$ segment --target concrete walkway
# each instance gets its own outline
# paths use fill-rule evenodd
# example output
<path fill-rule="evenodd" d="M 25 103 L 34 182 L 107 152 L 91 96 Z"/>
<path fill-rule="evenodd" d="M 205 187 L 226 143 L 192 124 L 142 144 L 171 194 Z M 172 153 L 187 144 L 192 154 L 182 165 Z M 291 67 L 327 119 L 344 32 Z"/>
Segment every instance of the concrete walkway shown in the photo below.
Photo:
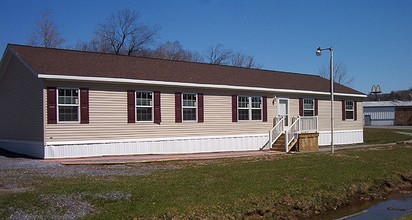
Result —
<path fill-rule="evenodd" d="M 223 158 L 236 158 L 241 157 L 260 156 L 264 155 L 285 154 L 284 152 L 281 152 L 269 150 L 265 150 L 261 151 L 255 151 L 225 152 L 203 153 L 183 154 L 146 155 L 115 156 L 90 157 L 86 158 L 78 158 L 56 159 L 50 159 L 45 161 L 55 162 L 59 162 L 65 165 L 76 165 L 89 164 L 87 165 L 97 164 L 101 165 L 108 164 L 124 164 L 137 163 L 160 162 L 170 161 L 197 160 L 203 160 Z"/>

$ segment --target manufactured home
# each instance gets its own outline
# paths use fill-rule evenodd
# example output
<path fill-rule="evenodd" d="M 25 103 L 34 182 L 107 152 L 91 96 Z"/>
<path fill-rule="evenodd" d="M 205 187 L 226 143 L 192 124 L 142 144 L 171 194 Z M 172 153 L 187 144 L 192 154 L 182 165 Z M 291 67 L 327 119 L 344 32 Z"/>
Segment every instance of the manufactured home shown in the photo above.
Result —
<path fill-rule="evenodd" d="M 280 138 L 286 142 L 284 151 L 290 151 L 300 135 L 315 134 L 316 145 L 330 145 L 330 81 L 315 75 L 302 74 L 189 62 L 175 61 L 60 49 L 53 49 L 9 44 L 4 52 L 0 66 L 0 147 L 10 151 L 40 158 L 61 158 L 112 155 L 188 153 L 271 149 Z M 335 125 L 334 140 L 336 144 L 350 144 L 363 142 L 363 99 L 366 95 L 348 87 L 335 83 Z"/>

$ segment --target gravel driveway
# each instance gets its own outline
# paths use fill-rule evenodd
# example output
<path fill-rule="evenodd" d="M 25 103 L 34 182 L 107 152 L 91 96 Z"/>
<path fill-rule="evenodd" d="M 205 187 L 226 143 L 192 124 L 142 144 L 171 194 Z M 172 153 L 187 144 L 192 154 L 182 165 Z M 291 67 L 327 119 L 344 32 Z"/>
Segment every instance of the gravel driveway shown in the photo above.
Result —
<path fill-rule="evenodd" d="M 157 170 L 177 168 L 173 165 L 149 163 L 138 163 L 123 165 L 63 165 L 56 161 L 43 160 L 27 158 L 23 156 L 10 153 L 0 149 L 0 201 L 2 194 L 18 193 L 22 193 L 34 190 L 36 186 L 42 185 L 42 178 L 69 178 L 85 176 L 90 177 L 106 179 L 118 176 L 124 176 L 147 175 Z M 0 217 L 6 215 L 6 219 L 79 219 L 91 213 L 99 211 L 94 206 L 90 204 L 83 198 L 88 197 L 92 197 L 96 199 L 111 200 L 125 200 L 130 199 L 131 195 L 120 192 L 107 192 L 103 194 L 97 193 L 92 195 L 83 192 L 79 192 L 68 195 L 41 195 L 39 199 L 41 202 L 48 206 L 46 213 L 41 213 L 36 210 L 23 210 L 17 207 L 7 206 L 9 207 L 0 207 Z"/>
<path fill-rule="evenodd" d="M 84 176 L 93 177 L 98 177 L 103 178 L 113 176 L 125 176 L 146 175 L 152 173 L 153 171 L 172 168 L 172 166 L 163 164 L 147 163 L 120 164 L 106 165 L 62 165 L 59 161 L 34 159 L 4 151 L 0 147 L 0 191 L 21 191 L 28 187 L 27 186 L 36 181 L 37 177 L 58 178 L 67 178 Z"/>

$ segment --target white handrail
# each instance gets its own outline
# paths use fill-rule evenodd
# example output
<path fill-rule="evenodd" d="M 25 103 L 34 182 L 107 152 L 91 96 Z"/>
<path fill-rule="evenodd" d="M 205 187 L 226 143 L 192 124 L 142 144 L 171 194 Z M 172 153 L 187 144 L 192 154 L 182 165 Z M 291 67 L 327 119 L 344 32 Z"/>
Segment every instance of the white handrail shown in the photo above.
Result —
<path fill-rule="evenodd" d="M 291 125 L 285 130 L 285 117 L 276 117 L 275 120 L 276 124 L 269 132 L 269 142 L 271 146 L 276 142 L 283 133 L 285 134 L 285 148 L 286 152 L 290 152 L 289 146 L 299 133 L 318 132 L 318 116 L 297 116 Z"/>
<path fill-rule="evenodd" d="M 269 142 L 271 147 L 281 135 L 284 129 L 284 119 L 283 116 L 269 132 Z"/>
<path fill-rule="evenodd" d="M 289 152 L 290 149 L 288 149 L 289 144 L 293 141 L 294 135 L 298 133 L 300 129 L 300 125 L 299 120 L 300 122 L 300 118 L 299 115 L 296 119 L 285 132 L 285 148 L 286 152 Z"/>

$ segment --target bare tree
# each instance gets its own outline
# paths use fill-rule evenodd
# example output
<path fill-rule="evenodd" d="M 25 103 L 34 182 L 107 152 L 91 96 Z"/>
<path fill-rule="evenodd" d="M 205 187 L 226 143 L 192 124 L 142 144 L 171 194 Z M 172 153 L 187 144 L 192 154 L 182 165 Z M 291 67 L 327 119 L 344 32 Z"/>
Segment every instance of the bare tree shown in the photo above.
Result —
<path fill-rule="evenodd" d="M 91 41 L 87 42 L 78 42 L 76 46 L 74 47 L 78 50 L 85 51 L 99 52 L 108 53 L 112 53 L 112 49 L 109 44 L 105 44 L 105 43 L 96 39 L 92 39 Z"/>
<path fill-rule="evenodd" d="M 33 33 L 29 36 L 28 40 L 28 44 L 30 45 L 41 46 L 48 48 L 54 48 L 61 47 L 62 45 L 65 41 L 61 36 L 60 32 L 59 32 L 57 27 L 54 23 L 51 18 L 51 12 L 48 10 L 41 12 L 41 16 L 40 19 L 35 22 L 36 27 Z"/>
<path fill-rule="evenodd" d="M 174 60 L 189 61 L 196 62 L 200 62 L 202 61 L 202 57 L 196 52 L 188 51 L 190 50 L 185 50 L 179 41 L 168 41 L 165 43 L 161 44 L 158 48 L 153 51 L 151 57 L 165 59 Z"/>
<path fill-rule="evenodd" d="M 340 84 L 348 86 L 353 86 L 355 79 L 351 76 L 350 76 L 346 67 L 343 63 L 339 62 L 334 62 L 334 81 Z M 319 76 L 320 76 L 326 79 L 330 79 L 330 69 L 329 64 L 326 65 L 326 64 L 319 68 Z"/>
<path fill-rule="evenodd" d="M 204 62 L 204 58 L 203 57 L 199 52 L 195 51 L 190 51 L 186 50 L 186 54 L 187 60 L 185 61 L 198 62 Z"/>
<path fill-rule="evenodd" d="M 218 45 L 211 46 L 206 50 L 205 55 L 204 55 L 208 62 L 212 64 L 228 64 L 233 53 L 233 51 L 229 49 L 225 49 L 223 45 L 221 44 L 216 44 Z"/>
<path fill-rule="evenodd" d="M 212 64 L 229 65 L 248 68 L 260 68 L 263 66 L 261 65 L 256 63 L 256 62 L 253 56 L 247 55 L 240 52 L 234 52 L 233 50 L 229 49 L 225 49 L 223 45 L 221 44 L 216 44 L 218 45 L 211 46 L 207 49 L 204 56 L 208 61 L 208 62 Z"/>
<path fill-rule="evenodd" d="M 92 44 L 98 47 L 98 51 L 103 52 L 108 52 L 107 50 L 112 53 L 119 54 L 134 55 L 145 48 L 153 42 L 158 32 L 159 28 L 137 23 L 138 21 L 138 14 L 136 11 L 128 9 L 124 9 L 114 13 L 112 13 L 103 24 L 99 24 L 98 28 L 93 37 Z"/>
<path fill-rule="evenodd" d="M 161 44 L 158 48 L 153 51 L 153 57 L 158 58 L 173 60 L 185 60 L 185 51 L 179 41 L 175 41 L 171 42 L 172 41 L 168 41 L 165 43 Z"/>
<path fill-rule="evenodd" d="M 234 66 L 249 68 L 256 68 L 258 69 L 262 67 L 262 65 L 256 63 L 254 57 L 247 55 L 244 54 L 240 52 L 235 52 L 237 53 L 233 53 L 230 58 L 230 64 Z"/>

